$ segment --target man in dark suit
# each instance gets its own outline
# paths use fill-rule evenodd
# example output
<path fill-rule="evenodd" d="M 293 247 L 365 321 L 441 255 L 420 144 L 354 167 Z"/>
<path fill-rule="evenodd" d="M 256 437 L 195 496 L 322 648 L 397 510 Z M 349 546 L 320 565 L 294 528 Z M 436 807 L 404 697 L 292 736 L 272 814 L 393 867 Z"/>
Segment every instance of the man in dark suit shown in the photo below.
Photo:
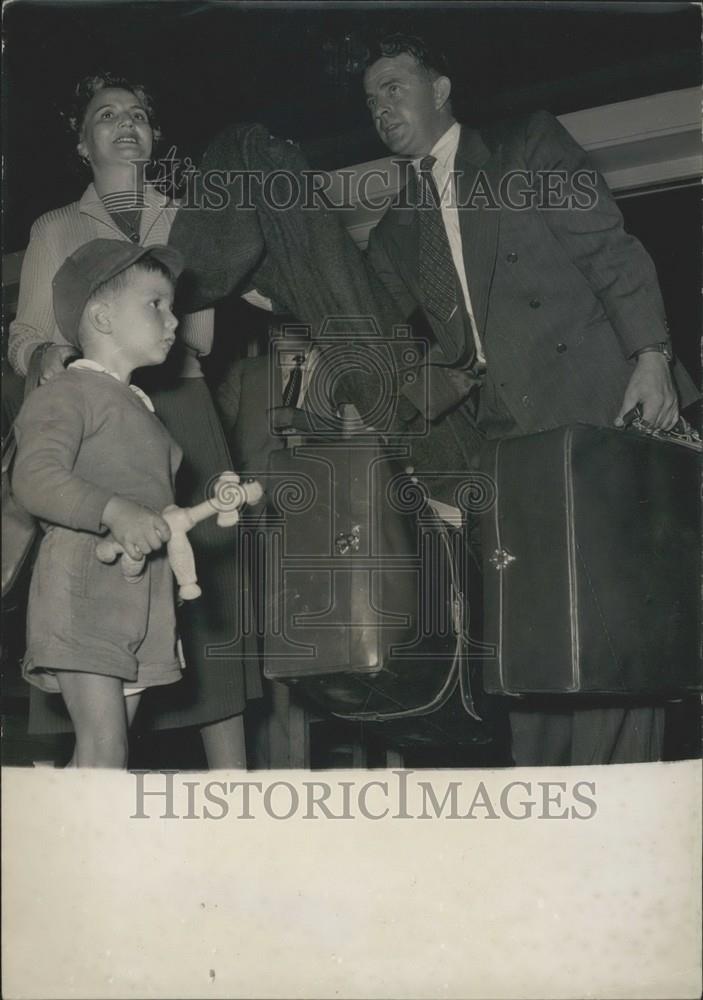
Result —
<path fill-rule="evenodd" d="M 670 429 L 679 417 L 678 386 L 684 406 L 696 397 L 690 378 L 673 362 L 665 315 L 654 266 L 641 244 L 624 231 L 620 213 L 602 178 L 593 170 L 584 151 L 551 114 L 540 112 L 477 131 L 458 124 L 452 114 L 451 85 L 444 61 L 418 38 L 394 34 L 381 41 L 372 53 L 364 77 L 367 104 L 380 137 L 393 154 L 412 163 L 401 203 L 390 207 L 369 237 L 368 260 L 406 316 L 421 308 L 435 336 L 423 396 L 405 386 L 398 412 L 409 428 L 428 418 L 435 433 L 442 430 L 454 449 L 414 449 L 416 473 L 431 480 L 447 461 L 464 468 L 474 466 L 481 437 L 498 438 L 535 432 L 577 422 L 617 426 L 636 404 L 651 427 Z M 604 707 L 574 712 L 511 712 L 514 757 L 517 764 L 606 762 L 657 759 L 661 749 L 663 709 L 650 706 L 629 710 Z"/>

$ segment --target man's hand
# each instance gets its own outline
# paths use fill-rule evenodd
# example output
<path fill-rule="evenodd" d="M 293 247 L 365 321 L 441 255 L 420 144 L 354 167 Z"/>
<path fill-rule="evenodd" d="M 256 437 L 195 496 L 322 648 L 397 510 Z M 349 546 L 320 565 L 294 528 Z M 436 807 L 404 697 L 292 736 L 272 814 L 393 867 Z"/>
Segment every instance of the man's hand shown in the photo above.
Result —
<path fill-rule="evenodd" d="M 48 347 L 45 351 L 43 356 L 39 382 L 43 384 L 59 373 L 64 370 L 65 362 L 69 359 L 74 359 L 80 356 L 76 348 L 70 345 L 61 345 L 55 344 Z"/>
<path fill-rule="evenodd" d="M 158 513 L 133 501 L 114 495 L 107 503 L 102 515 L 102 521 L 109 529 L 113 537 L 124 549 L 131 558 L 137 560 L 151 552 L 160 549 L 164 543 L 169 541 L 171 534 L 168 524 Z"/>
<path fill-rule="evenodd" d="M 669 430 L 676 424 L 679 412 L 676 391 L 674 387 L 668 362 L 664 355 L 655 351 L 649 351 L 640 355 L 626 390 L 621 409 L 615 421 L 615 426 L 623 426 L 623 415 L 638 404 L 642 405 L 642 420 L 654 429 Z"/>

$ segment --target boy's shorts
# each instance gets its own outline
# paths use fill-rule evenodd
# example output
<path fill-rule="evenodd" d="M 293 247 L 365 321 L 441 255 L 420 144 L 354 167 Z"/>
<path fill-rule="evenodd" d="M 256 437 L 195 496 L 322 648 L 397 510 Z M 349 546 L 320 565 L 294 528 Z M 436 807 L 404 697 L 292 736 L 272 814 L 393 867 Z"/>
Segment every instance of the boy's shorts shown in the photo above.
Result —
<path fill-rule="evenodd" d="M 148 687 L 173 683 L 181 679 L 181 666 L 177 655 L 173 576 L 164 549 L 147 557 L 144 574 L 131 582 L 123 577 L 119 559 L 112 564 L 102 564 L 94 553 L 101 536 L 54 526 L 49 529 L 41 543 L 30 586 L 27 626 L 27 650 L 23 664 L 23 675 L 26 680 L 49 693 L 60 693 L 60 687 L 54 673 L 61 670 L 106 675 L 122 679 L 126 687 Z"/>

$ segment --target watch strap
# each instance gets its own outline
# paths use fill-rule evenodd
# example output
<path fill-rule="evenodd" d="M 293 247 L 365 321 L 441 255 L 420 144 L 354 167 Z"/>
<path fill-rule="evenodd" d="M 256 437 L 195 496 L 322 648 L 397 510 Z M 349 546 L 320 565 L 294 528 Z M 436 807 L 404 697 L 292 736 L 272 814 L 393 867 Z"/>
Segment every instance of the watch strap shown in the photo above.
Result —
<path fill-rule="evenodd" d="M 646 346 L 640 349 L 634 353 L 634 357 L 637 358 L 643 354 L 653 352 L 662 354 L 670 363 L 673 359 L 673 354 L 671 346 L 668 341 L 663 341 L 658 343 Z"/>

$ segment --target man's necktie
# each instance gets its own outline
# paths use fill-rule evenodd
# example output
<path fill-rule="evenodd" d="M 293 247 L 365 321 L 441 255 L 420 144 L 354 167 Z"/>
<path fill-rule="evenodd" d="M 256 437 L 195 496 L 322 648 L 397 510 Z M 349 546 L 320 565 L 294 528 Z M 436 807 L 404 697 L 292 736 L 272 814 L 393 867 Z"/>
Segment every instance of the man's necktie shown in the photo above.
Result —
<path fill-rule="evenodd" d="M 419 275 L 424 304 L 428 310 L 444 322 L 448 321 L 456 307 L 456 274 L 449 243 L 441 212 L 438 192 L 432 173 L 432 167 L 436 161 L 435 157 L 428 155 L 420 161 L 419 184 L 420 202 L 418 211 L 419 221 Z"/>
<path fill-rule="evenodd" d="M 291 371 L 283 391 L 282 400 L 283 407 L 296 407 L 299 399 L 303 377 L 302 366 L 304 359 L 304 355 L 297 355 L 294 359 L 295 365 Z"/>

